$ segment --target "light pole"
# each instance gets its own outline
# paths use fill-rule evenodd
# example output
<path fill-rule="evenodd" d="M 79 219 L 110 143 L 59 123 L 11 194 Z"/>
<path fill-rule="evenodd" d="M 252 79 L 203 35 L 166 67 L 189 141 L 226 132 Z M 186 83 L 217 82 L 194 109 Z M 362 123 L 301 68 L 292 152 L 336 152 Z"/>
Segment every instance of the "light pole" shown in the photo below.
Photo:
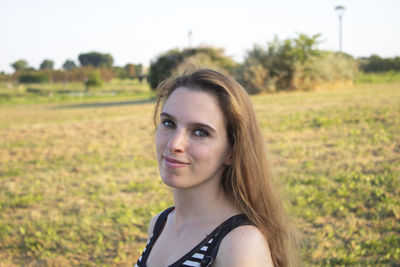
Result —
<path fill-rule="evenodd" d="M 346 9 L 344 6 L 337 6 L 336 5 L 335 10 L 338 16 L 339 20 L 339 52 L 342 53 L 342 18 L 344 13 Z"/>
<path fill-rule="evenodd" d="M 189 49 L 192 48 L 192 30 L 189 30 L 188 35 L 188 47 Z"/>

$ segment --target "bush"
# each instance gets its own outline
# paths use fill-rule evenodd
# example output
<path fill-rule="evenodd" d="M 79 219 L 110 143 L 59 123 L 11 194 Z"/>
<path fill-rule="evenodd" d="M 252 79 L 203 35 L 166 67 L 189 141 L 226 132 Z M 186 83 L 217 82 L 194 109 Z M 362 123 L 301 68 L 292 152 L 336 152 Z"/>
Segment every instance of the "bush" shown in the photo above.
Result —
<path fill-rule="evenodd" d="M 300 33 L 296 39 L 287 39 L 282 41 L 276 38 L 265 48 L 256 45 L 248 52 L 244 62 L 237 70 L 235 74 L 240 83 L 245 87 L 249 94 L 253 94 L 263 92 L 270 92 L 278 90 L 313 90 L 323 83 L 339 80 L 352 80 L 357 70 L 357 67 L 352 57 L 344 54 L 338 54 L 317 49 L 319 34 L 309 37 Z"/>
<path fill-rule="evenodd" d="M 26 73 L 19 76 L 19 82 L 22 83 L 45 83 L 50 81 L 49 76 L 45 73 Z"/>
<path fill-rule="evenodd" d="M 113 67 L 113 69 L 114 75 L 120 79 L 139 79 L 144 76 L 143 65 L 141 64 L 135 64 L 129 63 L 122 67 L 117 66 Z"/>
<path fill-rule="evenodd" d="M 319 57 L 313 56 L 309 57 L 302 65 L 298 61 L 295 65 L 295 70 L 293 78 L 293 87 L 298 90 L 314 90 L 327 83 L 333 83 L 337 81 L 350 81 L 354 80 L 357 72 L 357 65 L 354 59 L 339 53 L 323 52 Z"/>
<path fill-rule="evenodd" d="M 154 90 L 162 80 L 169 76 L 178 69 L 188 64 L 194 65 L 198 67 L 209 67 L 230 73 L 234 70 L 236 64 L 230 57 L 226 55 L 223 49 L 211 47 L 197 47 L 199 48 L 183 49 L 185 50 L 172 49 L 161 55 L 153 62 L 151 62 L 148 79 L 151 87 Z"/>
<path fill-rule="evenodd" d="M 56 82 L 82 82 L 86 81 L 90 73 L 95 71 L 98 72 L 102 80 L 106 82 L 110 81 L 115 75 L 113 69 L 107 68 L 96 68 L 96 69 L 92 66 L 88 66 L 86 67 L 81 67 L 63 71 L 61 70 L 46 70 L 45 72 L 49 77 L 51 81 Z"/>
<path fill-rule="evenodd" d="M 12 79 L 12 75 L 8 75 L 8 74 L 2 72 L 1 74 L 0 72 L 0 82 L 9 82 L 13 81 Z"/>
<path fill-rule="evenodd" d="M 87 92 L 92 87 L 97 87 L 102 85 L 103 83 L 103 81 L 101 77 L 99 72 L 91 72 L 88 76 L 87 80 L 84 83 L 86 87 Z"/>
<path fill-rule="evenodd" d="M 273 79 L 269 75 L 269 70 L 262 65 L 258 62 L 251 60 L 247 60 L 237 71 L 235 75 L 239 77 L 238 80 L 246 89 L 249 94 L 257 94 L 263 91 L 267 91 L 271 92 L 276 90 L 274 81 L 272 84 Z"/>

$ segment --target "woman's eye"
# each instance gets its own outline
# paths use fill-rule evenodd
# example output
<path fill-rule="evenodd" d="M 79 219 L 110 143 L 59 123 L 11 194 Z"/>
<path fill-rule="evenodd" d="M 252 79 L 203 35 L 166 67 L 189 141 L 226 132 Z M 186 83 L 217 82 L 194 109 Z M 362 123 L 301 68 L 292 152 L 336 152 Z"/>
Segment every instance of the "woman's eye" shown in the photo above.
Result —
<path fill-rule="evenodd" d="M 166 119 L 162 121 L 162 124 L 166 127 L 170 128 L 174 127 L 174 124 L 172 120 Z"/>
<path fill-rule="evenodd" d="M 197 129 L 193 131 L 193 133 L 195 136 L 202 137 L 207 137 L 209 136 L 209 132 L 203 129 Z"/>

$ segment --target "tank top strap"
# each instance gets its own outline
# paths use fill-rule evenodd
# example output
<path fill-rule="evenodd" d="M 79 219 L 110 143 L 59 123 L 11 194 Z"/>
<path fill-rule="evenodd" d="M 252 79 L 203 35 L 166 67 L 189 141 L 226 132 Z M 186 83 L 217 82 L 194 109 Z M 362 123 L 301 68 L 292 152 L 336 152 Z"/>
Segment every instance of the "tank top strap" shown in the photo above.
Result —
<path fill-rule="evenodd" d="M 153 229 L 152 233 L 144 250 L 143 251 L 142 255 L 135 266 L 141 267 L 142 266 L 146 266 L 145 264 L 152 248 L 162 231 L 164 227 L 167 220 L 167 218 L 170 212 L 174 210 L 174 207 L 170 207 L 162 212 L 157 219 Z"/>
<path fill-rule="evenodd" d="M 201 266 L 209 267 L 215 259 L 217 255 L 219 248 L 220 245 L 225 236 L 230 232 L 236 228 L 240 226 L 249 225 L 254 225 L 247 217 L 247 216 L 243 214 L 239 214 L 230 218 L 222 224 L 219 227 L 213 238 L 215 240 L 211 245 L 204 256 L 204 257 L 201 262 Z"/>
<path fill-rule="evenodd" d="M 152 238 L 154 241 L 155 242 L 162 231 L 164 227 L 168 217 L 169 213 L 174 210 L 175 207 L 170 207 L 162 212 L 157 219 L 153 229 Z"/>

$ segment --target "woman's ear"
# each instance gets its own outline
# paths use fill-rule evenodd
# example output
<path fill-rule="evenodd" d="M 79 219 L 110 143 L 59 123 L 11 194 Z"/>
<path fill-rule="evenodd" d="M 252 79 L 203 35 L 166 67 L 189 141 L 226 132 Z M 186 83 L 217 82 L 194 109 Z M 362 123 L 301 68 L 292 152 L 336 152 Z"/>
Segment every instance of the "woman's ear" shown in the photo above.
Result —
<path fill-rule="evenodd" d="M 229 166 L 232 165 L 232 160 L 233 162 L 232 156 L 232 152 L 230 151 L 224 162 L 224 164 Z"/>

